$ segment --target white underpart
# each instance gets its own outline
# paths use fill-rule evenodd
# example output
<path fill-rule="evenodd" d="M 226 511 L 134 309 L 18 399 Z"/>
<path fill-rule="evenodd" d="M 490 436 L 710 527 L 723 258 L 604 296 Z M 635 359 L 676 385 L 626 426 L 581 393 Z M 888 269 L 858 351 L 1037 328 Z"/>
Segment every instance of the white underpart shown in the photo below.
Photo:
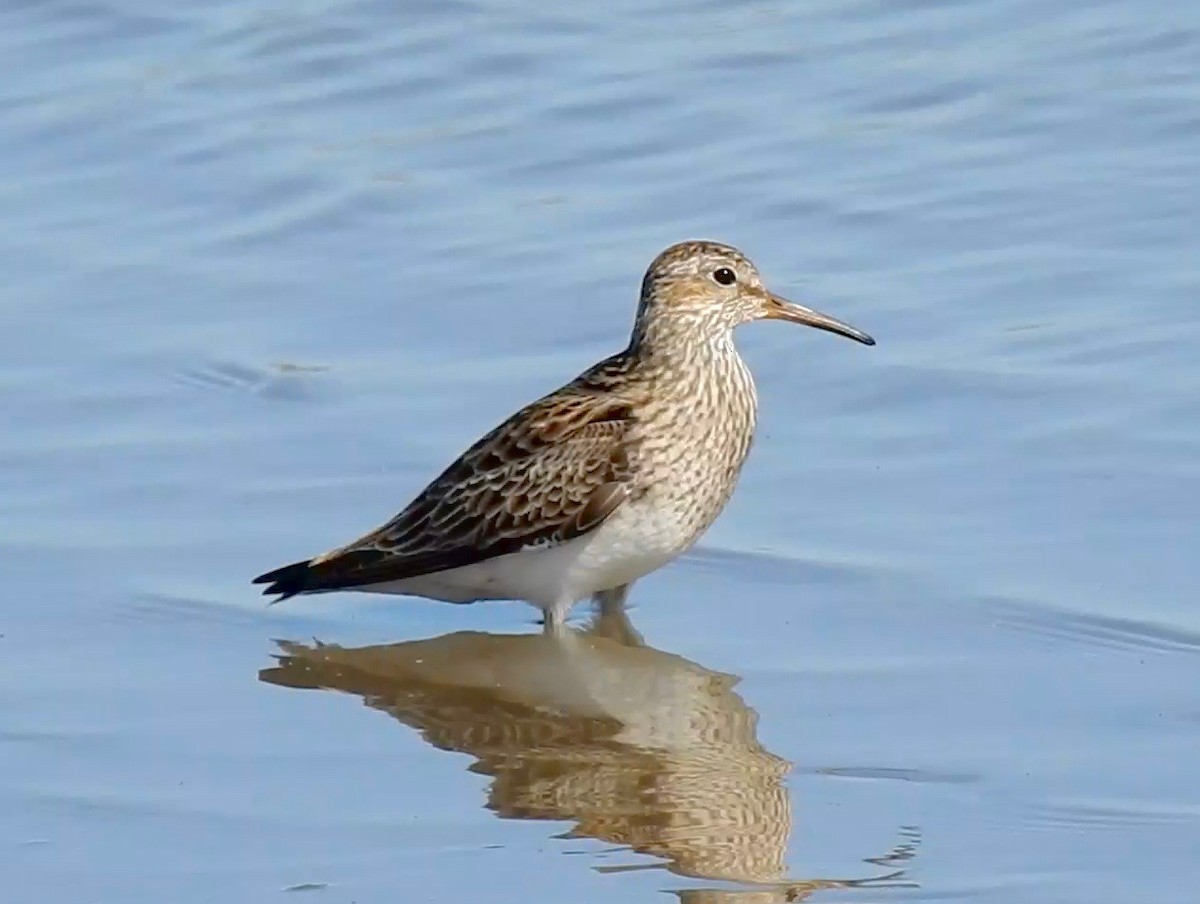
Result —
<path fill-rule="evenodd" d="M 597 592 L 628 584 L 668 563 L 690 545 L 691 533 L 670 508 L 655 504 L 650 495 L 625 504 L 593 532 L 554 547 L 531 548 L 466 566 L 408 579 L 356 588 L 368 592 L 413 595 L 452 602 L 469 602 L 492 599 L 520 599 L 537 606 L 558 620 L 577 602 Z"/>

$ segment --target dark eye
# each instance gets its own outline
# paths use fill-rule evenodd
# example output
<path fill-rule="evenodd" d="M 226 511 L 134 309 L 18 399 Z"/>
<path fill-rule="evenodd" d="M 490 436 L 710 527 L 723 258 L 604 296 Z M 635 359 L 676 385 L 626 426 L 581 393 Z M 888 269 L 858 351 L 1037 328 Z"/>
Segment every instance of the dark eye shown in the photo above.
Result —
<path fill-rule="evenodd" d="M 712 274 L 712 278 L 719 284 L 725 286 L 732 285 L 736 280 L 736 275 L 733 270 L 727 267 L 722 267 L 715 270 Z"/>

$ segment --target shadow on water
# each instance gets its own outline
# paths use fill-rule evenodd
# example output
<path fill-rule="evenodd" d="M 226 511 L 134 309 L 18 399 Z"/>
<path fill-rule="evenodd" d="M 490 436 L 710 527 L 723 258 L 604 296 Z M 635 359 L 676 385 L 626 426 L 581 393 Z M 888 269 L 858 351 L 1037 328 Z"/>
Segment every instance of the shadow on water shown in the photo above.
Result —
<path fill-rule="evenodd" d="M 284 687 L 346 691 L 416 730 L 434 747 L 475 756 L 471 771 L 493 777 L 485 806 L 503 818 L 561 820 L 576 823 L 564 837 L 588 837 L 663 859 L 658 865 L 598 868 L 607 873 L 659 867 L 684 877 L 735 883 L 750 888 L 678 890 L 678 897 L 689 904 L 799 901 L 822 889 L 916 887 L 899 867 L 915 853 L 913 839 L 886 855 L 863 860 L 881 867 L 877 874 L 857 878 L 794 880 L 786 877 L 785 856 L 793 819 L 784 778 L 791 764 L 763 748 L 756 736 L 758 715 L 732 690 L 739 677 L 712 671 L 681 657 L 647 646 L 623 612 L 604 612 L 586 629 L 561 637 L 460 632 L 423 640 L 357 648 L 279 641 L 278 665 L 260 671 L 260 680 Z"/>

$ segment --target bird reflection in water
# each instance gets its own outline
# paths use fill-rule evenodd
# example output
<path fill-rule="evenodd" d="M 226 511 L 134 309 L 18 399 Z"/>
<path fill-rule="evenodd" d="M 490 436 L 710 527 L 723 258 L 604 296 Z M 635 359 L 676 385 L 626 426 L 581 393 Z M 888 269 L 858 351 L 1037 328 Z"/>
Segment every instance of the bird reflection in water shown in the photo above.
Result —
<path fill-rule="evenodd" d="M 493 777 L 486 806 L 503 818 L 561 820 L 576 823 L 567 837 L 588 837 L 660 858 L 667 870 L 684 877 L 739 883 L 744 889 L 687 889 L 676 892 L 685 904 L 757 904 L 802 900 L 819 889 L 912 886 L 898 867 L 912 853 L 908 848 L 871 861 L 890 871 L 855 879 L 788 880 L 784 860 L 792 819 L 784 778 L 791 765 L 763 748 L 756 738 L 757 714 L 733 690 L 738 677 L 709 670 L 681 657 L 648 647 L 620 609 L 600 612 L 587 629 L 558 636 L 461 632 L 423 640 L 357 648 L 279 641 L 278 665 L 260 671 L 262 681 L 282 686 L 345 691 L 414 728 L 433 746 L 475 756 L 472 771 Z M 606 873 L 646 867 L 602 867 Z"/>

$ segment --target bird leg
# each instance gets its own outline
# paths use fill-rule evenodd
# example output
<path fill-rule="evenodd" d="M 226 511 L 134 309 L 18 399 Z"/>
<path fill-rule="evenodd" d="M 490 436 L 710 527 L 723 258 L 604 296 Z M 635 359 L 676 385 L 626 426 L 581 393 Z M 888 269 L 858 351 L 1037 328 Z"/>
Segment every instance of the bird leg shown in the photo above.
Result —
<path fill-rule="evenodd" d="M 547 635 L 562 636 L 566 631 L 566 617 L 570 610 L 572 602 L 558 603 L 543 610 L 543 634 Z"/>
<path fill-rule="evenodd" d="M 632 585 L 631 583 L 599 591 L 591 596 L 599 615 L 603 616 L 623 611 L 628 594 Z"/>

